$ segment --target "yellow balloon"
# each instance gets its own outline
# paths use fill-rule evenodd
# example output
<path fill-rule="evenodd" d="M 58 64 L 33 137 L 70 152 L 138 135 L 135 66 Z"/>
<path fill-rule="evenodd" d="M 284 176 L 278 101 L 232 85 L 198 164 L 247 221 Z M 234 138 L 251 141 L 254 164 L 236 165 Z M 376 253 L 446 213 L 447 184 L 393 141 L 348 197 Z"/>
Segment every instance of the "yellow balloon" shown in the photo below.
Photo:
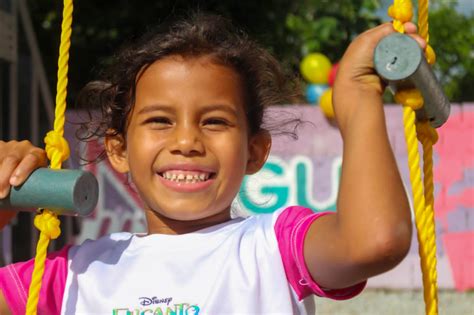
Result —
<path fill-rule="evenodd" d="M 332 88 L 329 88 L 321 95 L 320 100 L 320 107 L 326 117 L 331 119 L 335 117 L 334 108 L 333 109 L 332 98 Z"/>
<path fill-rule="evenodd" d="M 332 67 L 330 60 L 324 55 L 320 53 L 311 53 L 304 57 L 304 58 L 300 64 L 300 69 L 301 73 L 306 80 L 312 83 L 317 84 L 327 84 L 329 77 L 329 73 Z"/>

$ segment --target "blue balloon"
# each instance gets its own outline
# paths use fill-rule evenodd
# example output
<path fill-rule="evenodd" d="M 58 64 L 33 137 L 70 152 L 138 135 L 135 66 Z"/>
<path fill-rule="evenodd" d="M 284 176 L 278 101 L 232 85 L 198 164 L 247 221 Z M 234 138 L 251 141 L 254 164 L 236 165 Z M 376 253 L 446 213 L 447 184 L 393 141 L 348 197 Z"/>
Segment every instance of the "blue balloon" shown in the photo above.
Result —
<path fill-rule="evenodd" d="M 320 97 L 323 93 L 325 91 L 329 88 L 327 84 L 308 84 L 305 95 L 308 102 L 308 103 L 313 104 L 319 104 L 319 101 Z"/>

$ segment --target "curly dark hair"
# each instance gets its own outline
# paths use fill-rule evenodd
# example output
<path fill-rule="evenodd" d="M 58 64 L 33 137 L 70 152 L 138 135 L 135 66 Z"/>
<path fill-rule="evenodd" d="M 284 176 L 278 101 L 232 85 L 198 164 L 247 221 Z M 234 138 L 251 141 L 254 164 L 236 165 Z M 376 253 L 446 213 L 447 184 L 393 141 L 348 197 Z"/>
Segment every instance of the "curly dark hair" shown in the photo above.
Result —
<path fill-rule="evenodd" d="M 245 107 L 250 136 L 264 129 L 269 130 L 262 126 L 265 109 L 270 105 L 287 104 L 298 102 L 300 95 L 297 88 L 296 80 L 285 74 L 277 60 L 267 51 L 249 38 L 243 31 L 236 27 L 228 20 L 220 16 L 203 13 L 193 13 L 189 18 L 180 20 L 168 25 L 163 25 L 145 35 L 133 46 L 123 49 L 116 57 L 109 69 L 103 73 L 102 81 L 94 81 L 85 86 L 78 96 L 77 105 L 81 108 L 87 107 L 101 111 L 100 117 L 90 114 L 90 121 L 82 126 L 88 131 L 79 138 L 83 140 L 110 135 L 126 135 L 127 119 L 133 107 L 137 78 L 145 69 L 156 61 L 172 55 L 177 55 L 184 58 L 206 56 L 210 57 L 214 62 L 231 67 L 240 75 L 244 84 L 246 98 Z M 295 122 L 300 120 L 296 119 L 289 119 Z"/>

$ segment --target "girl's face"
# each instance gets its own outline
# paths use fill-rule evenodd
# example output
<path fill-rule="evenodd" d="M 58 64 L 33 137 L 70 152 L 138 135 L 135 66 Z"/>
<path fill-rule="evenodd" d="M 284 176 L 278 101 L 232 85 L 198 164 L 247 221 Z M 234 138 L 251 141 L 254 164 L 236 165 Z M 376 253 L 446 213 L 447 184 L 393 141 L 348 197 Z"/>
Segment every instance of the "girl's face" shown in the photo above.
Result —
<path fill-rule="evenodd" d="M 271 145 L 270 137 L 265 133 L 249 136 L 244 104 L 245 98 L 241 78 L 232 68 L 217 64 L 207 57 L 185 58 L 172 56 L 155 62 L 142 73 L 137 82 L 135 105 L 129 117 L 125 140 L 119 136 L 106 139 L 106 147 L 112 164 L 119 172 L 128 172 L 146 206 L 149 233 L 186 233 L 225 221 L 230 218 L 230 205 L 238 192 L 244 175 L 254 173 L 259 170 L 265 161 Z"/>

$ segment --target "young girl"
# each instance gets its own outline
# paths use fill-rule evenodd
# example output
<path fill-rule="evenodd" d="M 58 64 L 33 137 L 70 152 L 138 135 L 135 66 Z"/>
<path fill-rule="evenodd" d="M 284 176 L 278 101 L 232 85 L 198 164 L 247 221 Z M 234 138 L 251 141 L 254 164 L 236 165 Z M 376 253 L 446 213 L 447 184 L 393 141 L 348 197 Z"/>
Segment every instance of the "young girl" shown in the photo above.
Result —
<path fill-rule="evenodd" d="M 341 62 L 334 88 L 334 103 L 337 120 L 344 142 L 342 176 L 336 214 L 318 213 L 295 205 L 268 215 L 231 219 L 231 205 L 245 175 L 256 173 L 264 164 L 271 147 L 270 133 L 262 127 L 265 107 L 290 101 L 286 82 L 275 59 L 222 18 L 206 15 L 196 15 L 190 19 L 176 23 L 165 32 L 146 37 L 141 43 L 119 55 L 112 72 L 104 80 L 87 85 L 81 99 L 100 104 L 103 116 L 93 134 L 105 133 L 105 151 L 112 166 L 119 172 L 128 173 L 145 205 L 148 234 L 117 233 L 49 254 L 38 307 L 39 314 L 307 314 L 305 298 L 314 294 L 335 299 L 346 299 L 359 294 L 368 278 L 389 270 L 398 264 L 408 251 L 411 238 L 411 217 L 406 195 L 386 133 L 382 100 L 383 84 L 372 68 L 373 51 L 379 39 L 394 32 L 390 24 L 381 25 L 359 36 L 350 46 Z M 27 142 L 0 142 L 0 199 L 7 195 L 11 186 L 20 185 L 34 169 L 47 164 L 45 152 Z M 24 314 L 33 262 L 16 263 L 0 269 L 0 309 L 3 313 Z M 407 32 L 423 45 L 413 24 L 406 24 Z"/>

